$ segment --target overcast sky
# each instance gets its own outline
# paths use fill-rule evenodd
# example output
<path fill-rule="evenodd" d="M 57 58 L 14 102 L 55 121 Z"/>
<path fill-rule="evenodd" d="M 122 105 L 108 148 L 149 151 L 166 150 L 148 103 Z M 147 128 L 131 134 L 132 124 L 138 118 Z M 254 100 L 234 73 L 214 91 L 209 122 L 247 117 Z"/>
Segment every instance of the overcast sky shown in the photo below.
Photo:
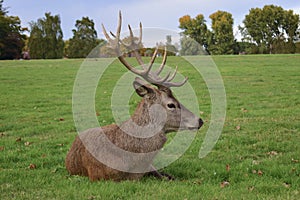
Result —
<path fill-rule="evenodd" d="M 98 37 L 103 38 L 101 27 L 101 23 L 104 23 L 108 30 L 115 30 L 118 17 L 118 11 L 122 10 L 124 24 L 130 24 L 134 27 L 138 27 L 140 20 L 144 27 L 159 28 L 167 29 L 180 32 L 178 19 L 187 14 L 193 17 L 199 14 L 204 14 L 205 18 L 210 26 L 209 15 L 218 10 L 230 12 L 233 16 L 235 22 L 234 27 L 235 35 L 237 32 L 237 26 L 241 24 L 246 14 L 248 14 L 250 9 L 257 7 L 261 8 L 265 5 L 274 4 L 282 7 L 285 9 L 292 9 L 295 13 L 300 14 L 300 0 L 210 0 L 118 0 L 110 0 L 106 1 L 102 0 L 50 0 L 46 1 L 36 0 L 4 0 L 4 7 L 8 7 L 9 15 L 19 16 L 24 27 L 28 27 L 29 21 L 37 21 L 38 18 L 42 18 L 46 12 L 51 12 L 52 15 L 59 15 L 61 19 L 61 26 L 63 30 L 64 39 L 69 39 L 72 35 L 72 31 L 75 27 L 75 22 L 83 17 L 87 16 L 95 22 L 95 27 L 98 33 Z"/>

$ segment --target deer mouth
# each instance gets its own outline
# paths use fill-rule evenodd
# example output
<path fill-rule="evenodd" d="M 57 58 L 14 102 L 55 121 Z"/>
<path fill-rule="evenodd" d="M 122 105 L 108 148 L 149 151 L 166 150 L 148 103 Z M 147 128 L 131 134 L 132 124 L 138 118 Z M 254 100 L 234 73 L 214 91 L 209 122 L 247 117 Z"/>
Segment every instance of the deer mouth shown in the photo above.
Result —
<path fill-rule="evenodd" d="M 182 131 L 186 130 L 191 131 L 196 131 L 200 129 L 200 127 L 180 127 L 182 128 L 178 128 L 177 131 Z"/>
<path fill-rule="evenodd" d="M 192 131 L 195 130 L 199 130 L 201 128 L 199 127 L 188 127 L 188 130 Z"/>
<path fill-rule="evenodd" d="M 182 127 L 182 129 L 193 131 L 194 130 L 198 130 L 202 127 L 204 123 L 202 119 L 199 119 L 198 121 L 198 125 L 197 126 L 193 126 L 187 127 L 186 128 Z"/>

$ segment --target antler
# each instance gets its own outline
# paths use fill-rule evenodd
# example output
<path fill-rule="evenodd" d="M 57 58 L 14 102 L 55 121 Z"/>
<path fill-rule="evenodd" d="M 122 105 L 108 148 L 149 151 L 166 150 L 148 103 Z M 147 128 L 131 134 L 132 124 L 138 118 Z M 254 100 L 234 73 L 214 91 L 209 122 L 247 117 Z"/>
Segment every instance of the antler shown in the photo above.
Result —
<path fill-rule="evenodd" d="M 105 36 L 109 43 L 111 49 L 115 50 L 121 63 L 129 70 L 135 74 L 140 76 L 150 83 L 157 86 L 174 87 L 179 87 L 185 84 L 188 79 L 187 77 L 181 82 L 174 83 L 170 82 L 175 78 L 177 71 L 177 65 L 173 75 L 170 71 L 164 78 L 159 76 L 163 70 L 165 66 L 167 57 L 167 50 L 165 46 L 165 48 L 162 62 L 160 66 L 157 71 L 153 72 L 151 70 L 158 53 L 158 46 L 156 49 L 147 67 L 145 63 L 144 63 L 138 51 L 139 46 L 142 44 L 142 25 L 140 22 L 140 35 L 138 39 L 135 38 L 132 30 L 130 25 L 128 25 L 130 36 L 129 38 L 130 40 L 128 44 L 123 42 L 120 38 L 122 19 L 121 10 L 119 13 L 119 20 L 116 34 L 110 33 L 114 39 L 111 38 L 107 32 L 103 24 L 102 25 L 103 32 Z M 136 68 L 126 61 L 120 49 L 121 44 L 125 46 L 128 50 L 133 52 L 138 62 L 142 66 L 141 70 Z"/>

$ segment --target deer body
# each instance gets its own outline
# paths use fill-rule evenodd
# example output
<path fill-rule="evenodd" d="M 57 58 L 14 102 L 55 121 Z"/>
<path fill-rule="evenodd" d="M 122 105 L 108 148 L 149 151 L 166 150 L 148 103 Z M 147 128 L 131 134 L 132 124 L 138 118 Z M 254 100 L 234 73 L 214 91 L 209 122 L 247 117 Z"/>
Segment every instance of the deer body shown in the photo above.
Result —
<path fill-rule="evenodd" d="M 176 71 L 170 78 L 170 74 L 163 78 L 158 77 L 164 66 L 166 59 L 166 51 L 160 69 L 155 73 L 150 72 L 153 63 L 157 53 L 157 50 L 152 57 L 150 65 L 146 68 L 139 55 L 134 47 L 133 35 L 130 27 L 131 36 L 133 44 L 128 46 L 133 50 L 138 61 L 143 67 L 143 71 L 136 70 L 126 61 L 122 55 L 117 58 L 131 71 L 136 74 L 141 76 L 152 85 L 147 84 L 137 77 L 133 83 L 136 92 L 142 99 L 131 118 L 119 125 L 114 124 L 102 127 L 89 129 L 79 134 L 74 141 L 70 150 L 67 155 L 65 163 L 67 169 L 71 175 L 80 175 L 87 176 L 93 181 L 102 179 L 106 180 L 109 179 L 117 181 L 124 180 L 138 180 L 145 174 L 149 172 L 154 172 L 158 175 L 161 176 L 152 165 L 153 159 L 164 145 L 166 141 L 166 133 L 182 130 L 198 130 L 203 124 L 202 120 L 195 115 L 178 102 L 169 87 L 178 87 L 184 84 L 187 79 L 180 83 L 173 83 L 169 82 L 175 77 Z M 108 35 L 103 27 L 104 33 L 116 52 L 120 52 L 119 45 L 119 41 L 121 22 L 121 14 L 118 29 L 116 37 L 117 41 L 113 41 Z"/>
<path fill-rule="evenodd" d="M 109 160 L 120 166 L 124 171 L 115 169 L 100 162 L 96 157 L 104 154 L 102 153 L 99 155 L 92 155 L 93 150 L 86 147 L 93 146 L 97 147 L 97 141 L 101 140 L 102 134 L 108 137 L 112 142 L 115 145 L 122 149 L 136 153 L 145 153 L 152 150 L 156 151 L 162 147 L 166 140 L 165 136 L 159 133 L 151 138 L 141 140 L 141 139 L 130 137 L 125 133 L 116 125 L 110 125 L 100 128 L 90 129 L 84 132 L 79 136 L 77 136 L 66 158 L 66 165 L 67 169 L 71 175 L 77 175 L 88 176 L 91 181 L 100 180 L 108 180 L 108 179 L 116 181 L 127 180 L 138 180 L 146 173 L 130 173 L 130 171 L 139 170 L 143 167 L 144 172 L 151 171 L 151 164 L 155 155 L 149 156 L 148 154 L 144 157 L 138 156 L 134 158 L 125 158 L 120 154 L 112 152 L 110 154 L 106 154 Z M 86 144 L 87 140 L 91 143 Z"/>

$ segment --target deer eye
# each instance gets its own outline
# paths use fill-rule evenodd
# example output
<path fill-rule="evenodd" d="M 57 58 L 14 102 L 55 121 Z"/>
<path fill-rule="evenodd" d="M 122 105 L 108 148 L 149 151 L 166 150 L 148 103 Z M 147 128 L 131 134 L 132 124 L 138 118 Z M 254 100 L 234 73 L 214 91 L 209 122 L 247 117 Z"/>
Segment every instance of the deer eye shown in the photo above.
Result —
<path fill-rule="evenodd" d="M 175 109 L 176 107 L 174 103 L 168 103 L 167 106 L 169 109 Z"/>

